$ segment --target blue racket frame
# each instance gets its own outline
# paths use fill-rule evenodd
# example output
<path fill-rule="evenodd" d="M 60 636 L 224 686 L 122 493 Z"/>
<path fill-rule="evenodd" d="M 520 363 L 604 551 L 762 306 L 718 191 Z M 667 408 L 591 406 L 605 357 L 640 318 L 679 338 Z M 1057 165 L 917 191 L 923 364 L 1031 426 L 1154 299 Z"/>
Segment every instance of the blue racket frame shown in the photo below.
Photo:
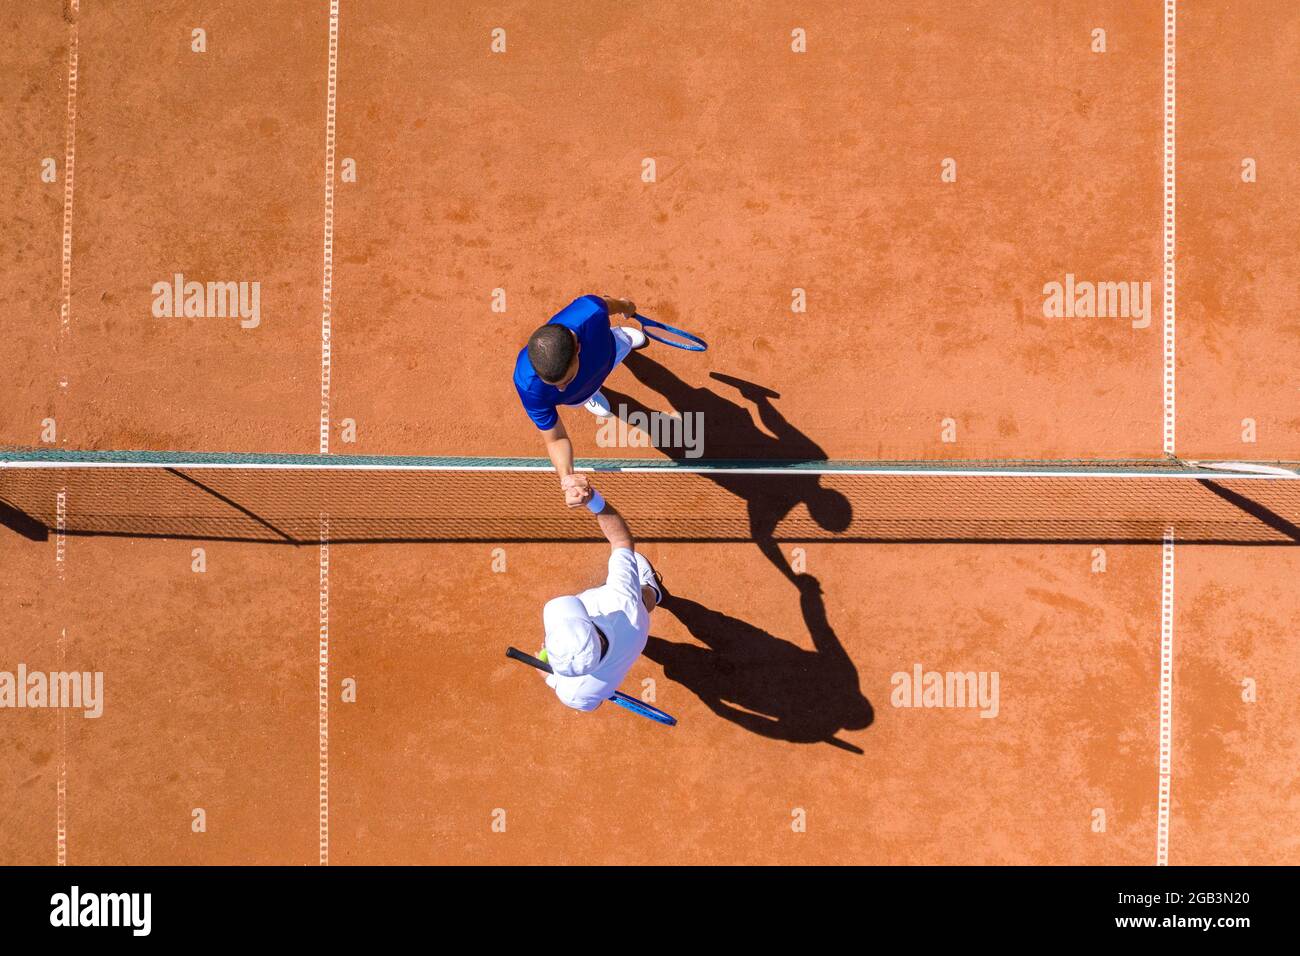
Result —
<path fill-rule="evenodd" d="M 677 722 L 676 718 L 648 704 L 617 691 L 608 700 L 630 711 L 641 715 L 667 726 L 675 726 Z"/>
<path fill-rule="evenodd" d="M 700 337 L 688 332 L 643 316 L 638 313 L 634 316 L 641 324 L 643 330 L 648 338 L 665 345 L 689 351 L 703 352 L 708 349 L 707 343 Z M 653 329 L 660 329 L 689 340 L 689 343 L 668 339 L 655 333 Z"/>
<path fill-rule="evenodd" d="M 650 705 L 617 691 L 608 700 L 628 710 L 667 726 L 675 726 L 677 722 L 676 718 Z M 507 647 L 506 657 L 520 661 L 547 673 L 553 673 L 552 668 L 545 662 L 513 647 Z"/>

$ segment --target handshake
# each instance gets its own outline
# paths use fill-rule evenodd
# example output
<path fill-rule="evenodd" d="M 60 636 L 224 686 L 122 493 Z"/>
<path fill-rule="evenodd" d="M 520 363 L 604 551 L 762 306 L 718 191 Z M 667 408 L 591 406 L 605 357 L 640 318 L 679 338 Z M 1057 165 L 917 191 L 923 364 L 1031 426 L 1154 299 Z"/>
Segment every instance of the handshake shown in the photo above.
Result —
<path fill-rule="evenodd" d="M 561 488 L 563 492 L 566 505 L 571 508 L 587 504 L 594 492 L 586 475 L 576 474 L 571 474 L 561 478 Z"/>

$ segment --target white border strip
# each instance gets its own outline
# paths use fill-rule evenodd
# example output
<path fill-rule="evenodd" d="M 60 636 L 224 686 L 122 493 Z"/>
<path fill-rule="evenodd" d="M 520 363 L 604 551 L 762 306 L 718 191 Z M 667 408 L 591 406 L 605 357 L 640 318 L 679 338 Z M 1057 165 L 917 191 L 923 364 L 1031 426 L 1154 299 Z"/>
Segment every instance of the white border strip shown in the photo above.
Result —
<path fill-rule="evenodd" d="M 329 847 L 329 592 L 329 515 L 322 514 L 320 520 L 318 668 L 319 792 L 319 863 L 323 866 L 328 865 Z"/>
<path fill-rule="evenodd" d="M 319 436 L 319 454 L 329 454 L 330 430 L 331 359 L 334 203 L 337 69 L 339 18 L 339 0 L 331 0 L 330 12 L 326 118 L 322 295 L 321 360 L 321 382 Z"/>
<path fill-rule="evenodd" d="M 1163 269 L 1163 452 L 1173 457 L 1176 447 L 1176 158 L 1176 0 L 1164 0 L 1164 70 Z M 1171 785 L 1174 570 L 1174 534 L 1172 528 L 1166 530 L 1162 548 L 1160 682 L 1159 693 L 1159 764 L 1156 865 L 1168 866 Z M 1287 479 L 1284 475 L 1255 474 L 1248 477 Z M 1208 473 L 1202 477 L 1218 477 Z"/>
<path fill-rule="evenodd" d="M 66 750 L 66 714 L 64 708 L 60 708 L 58 717 L 59 733 L 59 753 L 56 786 L 57 801 L 56 856 L 58 866 L 67 866 L 67 773 Z"/>
<path fill-rule="evenodd" d="M 1164 194 L 1163 227 L 1163 450 L 1166 455 L 1175 455 L 1176 396 L 1175 251 L 1176 224 L 1175 159 L 1176 28 L 1176 0 L 1165 0 L 1164 39 Z"/>
<path fill-rule="evenodd" d="M 1186 463 L 1195 467 L 1206 467 L 1224 472 L 1231 472 L 1244 475 L 1272 476 L 1288 478 L 1300 477 L 1300 471 L 1260 463 L 1220 461 L 1209 463 L 1204 466 L 1200 463 L 1190 461 Z"/>
<path fill-rule="evenodd" d="M 61 707 L 58 712 L 58 759 L 56 783 L 56 859 L 59 866 L 67 866 L 67 754 L 66 709 Z M 55 556 L 58 582 L 62 583 L 65 579 L 66 555 L 67 497 L 66 489 L 61 489 L 56 496 L 56 517 Z M 57 645 L 57 658 L 60 672 L 66 672 L 66 650 L 67 638 L 66 627 L 61 627 Z"/>
<path fill-rule="evenodd" d="M 917 477 L 1126 479 L 1295 481 L 1300 479 L 1300 473 L 1281 469 L 1265 472 L 1242 472 L 1219 470 L 1145 473 L 1138 471 L 960 469 L 791 468 L 778 466 L 731 468 L 679 465 L 670 467 L 616 466 L 577 466 L 574 471 L 594 474 L 631 473 L 674 475 L 687 474 L 724 475 L 772 475 L 792 477 L 808 475 L 875 477 Z M 513 465 L 325 463 L 179 462 L 57 461 L 0 461 L 0 469 L 67 470 L 100 468 L 123 469 L 314 471 L 392 471 L 481 473 L 486 472 L 554 472 L 551 463 Z"/>
<path fill-rule="evenodd" d="M 1168 865 L 1169 823 L 1172 777 L 1171 767 L 1172 729 L 1172 701 L 1174 602 L 1174 534 L 1172 529 L 1166 529 L 1162 547 L 1160 680 L 1159 689 L 1159 776 L 1158 785 L 1156 866 Z"/>
<path fill-rule="evenodd" d="M 332 300 L 337 79 L 340 0 L 330 0 L 325 148 L 321 350 L 321 379 L 319 433 L 319 453 L 328 456 L 330 447 Z M 322 513 L 320 517 L 318 671 L 319 809 L 319 862 L 323 867 L 329 863 L 329 544 L 329 515 Z"/>
<path fill-rule="evenodd" d="M 56 519 L 55 526 L 55 550 L 56 572 L 57 578 L 62 582 L 65 578 L 66 547 L 67 507 L 67 490 L 65 486 L 56 493 L 55 510 Z"/>
<path fill-rule="evenodd" d="M 71 287 L 75 182 L 75 159 L 79 46 L 77 19 L 79 12 L 79 0 L 68 0 L 66 9 L 68 28 L 68 64 L 67 73 L 64 178 L 60 288 L 60 324 L 58 338 L 60 352 L 71 332 Z M 56 785 L 56 859 L 59 866 L 67 866 L 67 750 L 65 713 L 60 709 L 58 721 L 58 759 Z M 56 499 L 56 574 L 61 583 L 65 577 L 66 537 L 66 489 L 60 489 Z M 63 668 L 66 655 L 66 628 L 61 628 L 57 642 L 58 667 Z M 61 371 L 60 386 L 66 388 L 67 378 Z"/>
<path fill-rule="evenodd" d="M 69 47 L 68 60 L 64 179 L 64 194 L 62 228 L 61 302 L 60 309 L 60 338 L 70 334 L 70 314 L 73 206 L 75 178 L 76 106 L 78 67 L 78 29 L 76 20 L 79 12 L 79 0 L 70 0 L 68 24 Z"/>

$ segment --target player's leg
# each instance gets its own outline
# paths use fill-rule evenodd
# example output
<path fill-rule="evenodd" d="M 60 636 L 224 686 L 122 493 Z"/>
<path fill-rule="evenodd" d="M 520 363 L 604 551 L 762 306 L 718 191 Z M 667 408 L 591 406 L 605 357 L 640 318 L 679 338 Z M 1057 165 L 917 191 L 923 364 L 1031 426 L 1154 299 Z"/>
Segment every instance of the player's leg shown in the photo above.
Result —
<path fill-rule="evenodd" d="M 643 603 L 649 612 L 663 602 L 664 592 L 662 577 L 655 570 L 642 552 L 636 551 L 634 556 L 637 567 Z"/>
<path fill-rule="evenodd" d="M 621 364 L 632 351 L 643 349 L 647 346 L 649 340 L 643 330 L 627 326 L 618 326 L 611 329 L 615 343 L 615 366 Z"/>

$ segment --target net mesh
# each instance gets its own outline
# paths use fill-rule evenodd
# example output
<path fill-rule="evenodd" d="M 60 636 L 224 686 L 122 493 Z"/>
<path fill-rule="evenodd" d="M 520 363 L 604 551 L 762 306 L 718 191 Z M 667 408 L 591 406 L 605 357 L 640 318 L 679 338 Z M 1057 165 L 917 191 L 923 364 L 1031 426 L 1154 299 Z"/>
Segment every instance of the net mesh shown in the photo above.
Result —
<path fill-rule="evenodd" d="M 648 541 L 1157 542 L 1170 530 L 1183 543 L 1300 544 L 1300 479 L 1205 473 L 1167 461 L 1123 468 L 1111 461 L 1076 470 L 1008 462 L 973 472 L 971 463 L 910 463 L 903 469 L 874 463 L 870 472 L 800 463 L 782 467 L 750 462 L 769 471 L 753 475 L 736 463 L 698 463 L 696 472 L 667 466 L 652 473 L 605 471 L 591 476 L 594 485 L 624 514 L 637 538 Z M 200 461 L 138 453 L 86 459 L 59 453 L 21 459 L 0 457 L 0 522 L 29 537 L 43 537 L 61 527 L 68 534 L 276 542 L 291 544 L 410 541 L 575 541 L 603 540 L 588 511 L 561 506 L 555 475 L 535 460 L 478 460 L 355 459 L 332 465 L 308 456 L 207 456 Z M 586 462 L 600 469 L 647 466 L 652 463 Z"/>

